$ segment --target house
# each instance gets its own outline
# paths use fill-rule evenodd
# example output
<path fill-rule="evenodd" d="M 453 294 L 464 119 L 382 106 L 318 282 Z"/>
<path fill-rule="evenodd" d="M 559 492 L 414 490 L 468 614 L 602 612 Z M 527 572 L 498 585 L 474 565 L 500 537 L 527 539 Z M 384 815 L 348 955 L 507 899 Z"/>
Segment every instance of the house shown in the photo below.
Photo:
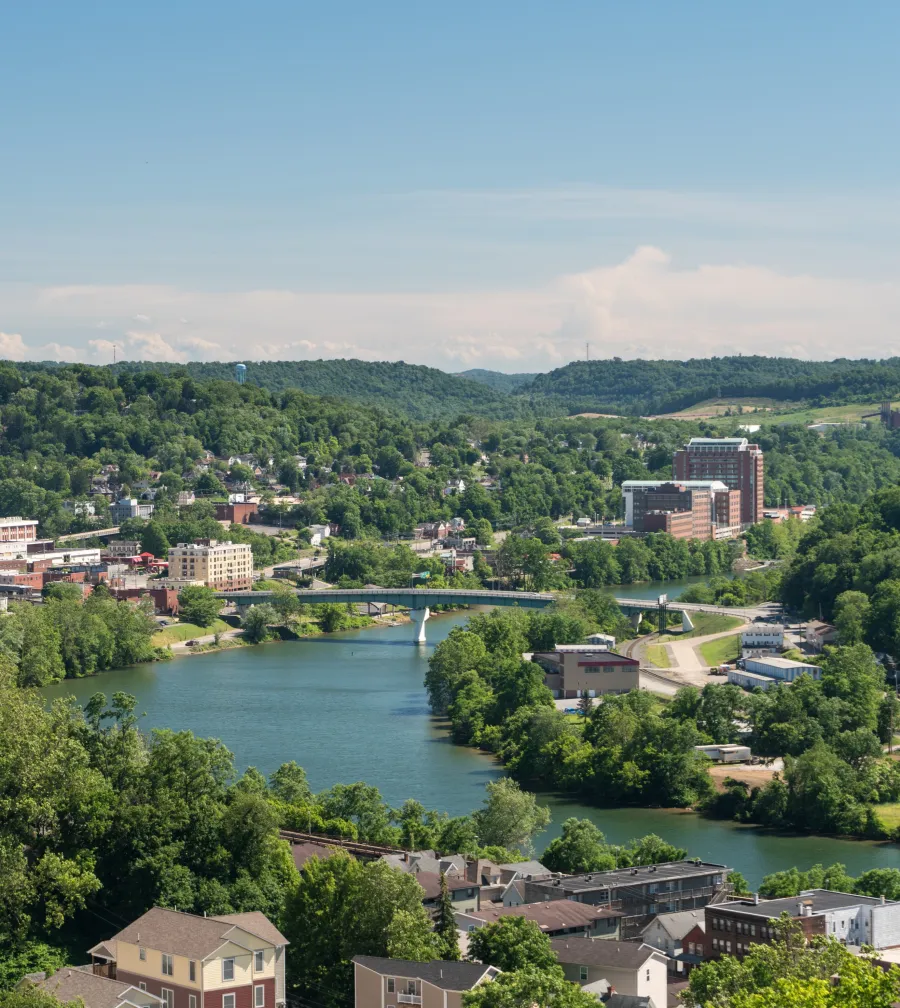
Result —
<path fill-rule="evenodd" d="M 194 504 L 196 500 L 194 492 L 190 490 L 182 490 L 177 493 L 176 504 L 179 507 L 188 506 Z"/>
<path fill-rule="evenodd" d="M 331 528 L 329 524 L 314 524 L 309 526 L 310 540 L 310 544 L 313 546 L 321 545 L 322 541 L 330 536 L 331 532 Z"/>
<path fill-rule="evenodd" d="M 705 932 L 705 915 L 704 908 L 657 915 L 641 932 L 641 938 L 644 943 L 661 951 L 669 957 L 669 969 L 673 972 L 680 972 L 679 967 L 684 965 L 679 959 L 687 950 L 685 946 L 685 936 L 692 934 L 699 928 L 701 933 Z M 702 956 L 702 946 L 699 956 L 696 951 L 696 941 L 693 940 L 694 947 L 691 951 L 698 962 Z"/>
<path fill-rule="evenodd" d="M 767 654 L 776 655 L 784 645 L 784 626 L 776 624 L 764 624 L 760 623 L 751 625 L 741 633 L 741 649 L 743 658 L 758 656 Z"/>
<path fill-rule="evenodd" d="M 543 933 L 550 937 L 577 936 L 589 938 L 605 938 L 616 939 L 620 937 L 621 912 L 566 900 L 556 900 L 547 902 L 456 912 L 455 918 L 458 929 L 470 934 L 486 924 L 494 923 L 505 917 L 522 917 L 535 923 Z"/>
<path fill-rule="evenodd" d="M 695 751 L 701 752 L 714 762 L 719 763 L 739 763 L 751 759 L 751 747 L 738 744 L 711 744 L 709 745 L 698 745 L 693 747 Z"/>
<path fill-rule="evenodd" d="M 732 890 L 726 879 L 731 869 L 724 865 L 691 859 L 681 861 L 517 883 L 523 888 L 526 902 L 559 899 L 567 899 L 624 911 L 623 934 L 630 938 L 637 925 L 644 926 L 646 916 L 698 908 L 727 898 Z"/>
<path fill-rule="evenodd" d="M 165 1008 L 276 1008 L 285 1004 L 285 949 L 287 941 L 264 914 L 257 912 L 237 913 L 212 917 L 202 917 L 155 906 L 111 938 L 94 946 L 89 952 L 95 973 L 133 985 L 158 997 Z"/>
<path fill-rule="evenodd" d="M 65 500 L 62 505 L 63 509 L 68 513 L 78 517 L 93 517 L 96 513 L 96 509 L 95 504 L 87 501 L 71 500 Z"/>
<path fill-rule="evenodd" d="M 479 903 L 479 889 L 477 885 L 462 877 L 445 874 L 446 883 L 449 895 L 454 911 L 477 910 Z M 421 871 L 415 873 L 415 877 L 424 891 L 423 904 L 428 911 L 435 911 L 439 908 L 441 893 L 441 875 L 436 873 Z"/>
<path fill-rule="evenodd" d="M 55 998 L 61 1003 L 82 1002 L 85 1008 L 165 1008 L 161 998 L 136 985 L 94 973 L 90 965 L 72 968 L 63 968 L 49 976 L 45 973 L 28 974 L 19 985 L 20 990 L 32 986 Z"/>
<path fill-rule="evenodd" d="M 837 643 L 838 633 L 837 628 L 830 624 L 817 620 L 813 620 L 806 624 L 805 631 L 805 639 L 807 643 L 819 652 L 825 645 Z"/>
<path fill-rule="evenodd" d="M 551 947 L 559 962 L 567 979 L 580 985 L 583 989 L 600 996 L 614 994 L 635 997 L 648 997 L 653 1008 L 666 1008 L 668 960 L 662 952 L 643 943 L 614 941 L 597 941 L 585 938 L 551 939 Z"/>
<path fill-rule="evenodd" d="M 357 956 L 353 958 L 354 970 L 354 1008 L 399 1008 L 400 1004 L 416 1005 L 426 1008 L 462 1008 L 462 993 L 498 976 L 500 971 L 495 967 L 473 962 L 436 960 L 421 962 L 370 956 Z"/>
<path fill-rule="evenodd" d="M 442 490 L 442 494 L 445 496 L 460 494 L 464 492 L 466 488 L 465 482 L 461 479 L 450 479 Z"/>
<path fill-rule="evenodd" d="M 292 856 L 294 863 L 298 870 L 302 871 L 307 861 L 314 857 L 321 859 L 325 859 L 331 856 L 338 848 L 331 846 L 310 841 L 304 842 L 291 843 L 290 847 Z"/>
<path fill-rule="evenodd" d="M 767 943 L 775 938 L 775 929 L 768 923 L 786 912 L 800 924 L 807 938 L 819 935 L 832 937 L 849 946 L 870 945 L 877 949 L 895 946 L 900 942 L 900 901 L 889 901 L 882 897 L 869 897 L 820 889 L 804 890 L 798 896 L 759 901 L 758 895 L 748 899 L 732 901 L 706 908 L 705 956 L 715 958 L 723 954 L 744 955 L 754 943 Z"/>
<path fill-rule="evenodd" d="M 466 873 L 469 862 L 467 856 L 463 854 L 438 856 L 433 850 L 423 850 L 421 851 L 405 851 L 401 853 L 383 855 L 380 859 L 395 869 L 408 873 L 415 874 L 422 872 L 440 875 L 440 873 L 459 877 L 464 875 L 471 882 L 477 882 L 476 876 Z"/>

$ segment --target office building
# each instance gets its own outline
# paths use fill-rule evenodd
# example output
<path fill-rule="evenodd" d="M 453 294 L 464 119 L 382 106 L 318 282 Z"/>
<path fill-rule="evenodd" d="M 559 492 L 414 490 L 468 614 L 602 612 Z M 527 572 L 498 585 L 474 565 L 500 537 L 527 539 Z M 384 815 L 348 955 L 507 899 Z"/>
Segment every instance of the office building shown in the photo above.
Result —
<path fill-rule="evenodd" d="M 691 480 L 719 480 L 731 490 L 738 490 L 741 494 L 741 523 L 745 525 L 761 521 L 763 515 L 764 483 L 763 453 L 757 444 L 749 443 L 746 438 L 692 438 L 684 448 L 675 452 L 673 462 L 674 481 Z"/>

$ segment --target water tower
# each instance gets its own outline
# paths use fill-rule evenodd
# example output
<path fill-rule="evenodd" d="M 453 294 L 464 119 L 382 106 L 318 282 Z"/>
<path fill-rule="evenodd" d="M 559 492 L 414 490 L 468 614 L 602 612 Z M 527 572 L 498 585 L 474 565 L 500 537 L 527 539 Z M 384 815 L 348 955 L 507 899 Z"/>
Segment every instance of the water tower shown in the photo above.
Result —
<path fill-rule="evenodd" d="M 242 385 L 246 382 L 247 366 L 242 363 L 235 364 L 235 378 L 238 384 Z"/>

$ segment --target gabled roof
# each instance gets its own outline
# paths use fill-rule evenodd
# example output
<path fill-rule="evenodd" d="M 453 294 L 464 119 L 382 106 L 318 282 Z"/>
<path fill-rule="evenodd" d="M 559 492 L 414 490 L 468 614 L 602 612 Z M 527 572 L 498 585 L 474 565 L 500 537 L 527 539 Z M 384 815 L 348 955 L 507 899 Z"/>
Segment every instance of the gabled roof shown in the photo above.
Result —
<path fill-rule="evenodd" d="M 112 940 L 142 946 L 199 960 L 205 959 L 229 939 L 229 932 L 237 926 L 270 944 L 287 944 L 286 940 L 263 914 L 258 912 L 227 915 L 220 917 L 202 917 L 155 906 L 114 936 Z M 106 955 L 99 949 L 110 946 L 108 941 L 89 950 L 91 954 Z"/>
<path fill-rule="evenodd" d="M 656 923 L 660 925 L 674 939 L 678 940 L 682 938 L 697 925 L 705 926 L 705 914 L 703 908 L 660 914 L 644 928 L 644 933 Z"/>
<path fill-rule="evenodd" d="M 49 976 L 34 983 L 37 987 L 56 998 L 61 1002 L 70 1002 L 80 998 L 86 1008 L 116 1008 L 128 999 L 129 992 L 140 999 L 141 1005 L 150 1002 L 162 1005 L 161 998 L 140 990 L 128 983 L 93 974 L 90 969 L 72 968 L 66 967 Z"/>
<path fill-rule="evenodd" d="M 462 991 L 471 989 L 483 979 L 492 978 L 499 972 L 498 968 L 474 962 L 434 960 L 427 962 L 420 962 L 372 956 L 355 956 L 353 962 L 381 975 L 415 979 L 419 979 L 442 989 L 452 991 Z"/>
<path fill-rule="evenodd" d="M 440 896 L 441 888 L 441 876 L 437 873 L 421 871 L 413 874 L 413 876 L 425 892 L 425 898 L 432 899 Z M 464 889 L 477 889 L 478 883 L 456 875 L 445 874 L 448 892 L 452 892 Z"/>
<path fill-rule="evenodd" d="M 560 938 L 551 940 L 551 946 L 560 963 L 596 966 L 602 968 L 640 968 L 648 959 L 655 957 L 663 962 L 668 958 L 657 949 L 645 944 L 634 942 L 623 942 L 603 939 L 595 940 L 588 938 Z"/>

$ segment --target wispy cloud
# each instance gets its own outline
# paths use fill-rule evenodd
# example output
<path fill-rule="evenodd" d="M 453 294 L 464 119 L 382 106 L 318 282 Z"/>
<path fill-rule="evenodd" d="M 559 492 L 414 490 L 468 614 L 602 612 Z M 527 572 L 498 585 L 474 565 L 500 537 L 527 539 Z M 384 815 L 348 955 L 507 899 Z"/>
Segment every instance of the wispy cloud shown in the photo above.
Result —
<path fill-rule="evenodd" d="M 477 366 L 514 370 L 546 369 L 583 355 L 586 341 L 594 357 L 691 357 L 740 352 L 815 358 L 891 355 L 900 318 L 900 283 L 782 273 L 766 267 L 736 264 L 678 268 L 661 248 L 644 245 L 622 262 L 566 275 L 531 287 L 445 292 L 331 293 L 272 290 L 220 293 L 141 285 L 48 287 L 10 286 L 0 288 L 0 355 L 14 359 L 49 356 L 55 347 L 60 359 L 111 360 L 113 343 L 120 358 L 167 360 L 296 359 L 323 357 L 357 357 L 370 360 L 399 358 L 449 369 Z M 145 315 L 154 322 L 134 328 L 135 314 Z M 95 338 L 100 320 L 106 323 L 103 340 Z"/>

